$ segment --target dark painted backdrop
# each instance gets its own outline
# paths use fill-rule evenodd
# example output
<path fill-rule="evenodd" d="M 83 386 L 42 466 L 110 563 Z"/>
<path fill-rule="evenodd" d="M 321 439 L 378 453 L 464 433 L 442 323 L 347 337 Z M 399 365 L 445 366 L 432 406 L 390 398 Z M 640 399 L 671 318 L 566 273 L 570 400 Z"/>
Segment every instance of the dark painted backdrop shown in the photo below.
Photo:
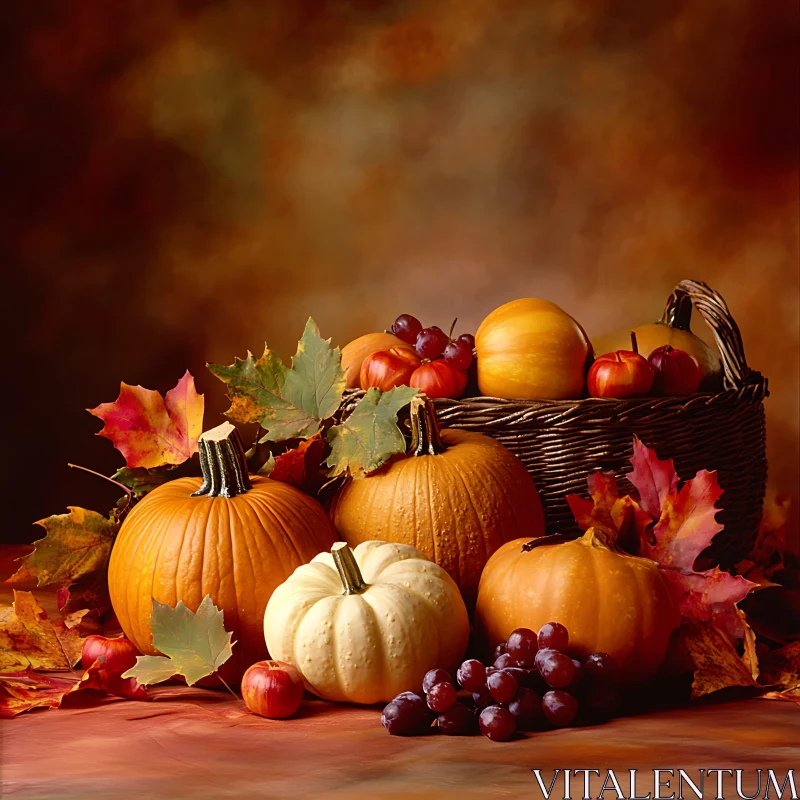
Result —
<path fill-rule="evenodd" d="M 569 0 L 305 1 L 203 0 L 42 0 L 9 5 L 2 14 L 0 148 L 5 400 L 3 540 L 29 540 L 31 521 L 78 503 L 105 509 L 115 492 L 64 467 L 71 460 L 111 472 L 120 460 L 84 408 L 116 397 L 119 379 L 165 391 L 189 366 L 206 392 L 210 424 L 224 407 L 223 392 L 202 365 L 261 348 L 264 339 L 288 357 L 309 313 L 337 343 L 388 324 L 404 310 L 445 327 L 458 314 L 460 330 L 474 329 L 492 307 L 520 295 L 556 300 L 594 333 L 655 318 L 677 280 L 701 277 L 725 294 L 741 326 L 750 363 L 770 377 L 770 460 L 775 487 L 798 495 L 798 362 L 798 6 L 790 0 Z"/>

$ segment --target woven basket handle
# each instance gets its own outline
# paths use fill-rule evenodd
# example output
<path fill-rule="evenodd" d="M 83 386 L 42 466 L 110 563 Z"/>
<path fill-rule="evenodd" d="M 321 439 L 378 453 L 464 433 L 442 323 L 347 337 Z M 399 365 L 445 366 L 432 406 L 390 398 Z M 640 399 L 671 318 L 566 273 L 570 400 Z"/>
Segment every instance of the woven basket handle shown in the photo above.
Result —
<path fill-rule="evenodd" d="M 680 282 L 667 303 L 663 320 L 685 319 L 688 327 L 688 319 L 691 309 L 686 307 L 689 303 L 697 309 L 712 330 L 721 356 L 724 376 L 724 388 L 729 389 L 737 389 L 751 383 L 764 381 L 761 375 L 750 370 L 747 365 L 740 331 L 725 301 L 721 295 L 701 281 L 685 280 Z"/>

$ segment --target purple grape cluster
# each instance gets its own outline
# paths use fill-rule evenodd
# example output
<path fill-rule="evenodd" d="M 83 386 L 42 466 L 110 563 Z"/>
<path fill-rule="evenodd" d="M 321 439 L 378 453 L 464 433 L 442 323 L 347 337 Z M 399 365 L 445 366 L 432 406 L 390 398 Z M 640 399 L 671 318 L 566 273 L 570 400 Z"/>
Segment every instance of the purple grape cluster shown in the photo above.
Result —
<path fill-rule="evenodd" d="M 563 624 L 552 622 L 543 626 L 538 633 L 526 628 L 519 628 L 495 648 L 492 665 L 488 666 L 476 659 L 467 659 L 459 667 L 454 680 L 445 669 L 432 669 L 424 676 L 421 694 L 406 692 L 393 699 L 384 709 L 381 720 L 385 728 L 393 735 L 420 735 L 434 726 L 444 735 L 470 735 L 479 731 L 493 741 L 508 741 L 519 731 L 532 731 L 572 726 L 579 718 L 589 722 L 601 722 L 615 715 L 619 704 L 615 663 L 606 653 L 593 653 L 583 661 L 569 656 L 569 634 Z"/>
<path fill-rule="evenodd" d="M 454 339 L 449 336 L 437 326 L 423 328 L 419 320 L 412 315 L 404 314 L 398 317 L 393 324 L 392 331 L 399 339 L 415 348 L 418 355 L 421 359 L 434 360 L 442 358 L 453 368 L 460 371 L 466 371 L 472 363 L 475 340 L 473 334 L 463 334 Z"/>

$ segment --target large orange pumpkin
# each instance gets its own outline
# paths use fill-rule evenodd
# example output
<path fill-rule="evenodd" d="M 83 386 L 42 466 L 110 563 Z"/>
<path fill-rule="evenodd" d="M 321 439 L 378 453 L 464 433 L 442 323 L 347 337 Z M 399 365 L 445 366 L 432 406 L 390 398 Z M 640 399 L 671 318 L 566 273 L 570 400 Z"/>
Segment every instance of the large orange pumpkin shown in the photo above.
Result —
<path fill-rule="evenodd" d="M 545 524 L 543 510 L 535 485 L 523 464 L 500 443 L 482 434 L 455 429 L 439 431 L 432 402 L 422 394 L 414 398 L 411 405 L 412 443 L 410 453 L 393 460 L 368 477 L 346 483 L 337 497 L 332 512 L 334 523 L 342 538 L 352 547 L 374 539 L 411 545 L 448 572 L 461 590 L 468 608 L 474 606 L 481 571 L 492 553 L 507 541 L 523 536 L 530 538 L 544 534 Z"/>
<path fill-rule="evenodd" d="M 392 334 L 383 332 L 378 332 L 364 335 L 353 340 L 343 347 L 341 353 L 341 365 L 346 374 L 346 385 L 348 389 L 357 388 L 364 388 L 361 384 L 360 375 L 362 364 L 368 356 L 381 351 L 387 351 L 394 347 L 399 347 L 413 351 L 412 347 Z"/>
<path fill-rule="evenodd" d="M 552 302 L 533 298 L 524 298 L 507 303 L 496 309 L 485 318 L 477 330 L 475 338 L 477 361 L 478 386 L 482 395 L 513 399 L 572 399 L 580 397 L 584 390 L 587 362 L 591 355 L 591 346 L 584 330 L 573 318 Z"/>
<path fill-rule="evenodd" d="M 545 544 L 551 537 L 534 544 L 525 538 L 510 542 L 496 552 L 487 564 L 481 579 L 475 614 L 475 625 L 480 639 L 488 649 L 505 640 L 514 629 L 524 626 L 536 631 L 549 621 L 561 622 L 569 631 L 571 651 L 583 658 L 594 652 L 607 652 L 618 662 L 624 678 L 638 683 L 654 675 L 667 653 L 671 634 L 679 624 L 680 618 L 667 581 L 652 560 L 623 554 L 606 544 L 600 532 L 591 528 L 579 539 L 561 544 Z"/>
<path fill-rule="evenodd" d="M 134 507 L 123 523 L 110 558 L 108 581 L 112 604 L 123 631 L 142 653 L 155 655 L 149 621 L 153 599 L 174 607 L 179 600 L 194 611 L 207 594 L 223 612 L 226 629 L 233 632 L 233 657 L 220 669 L 224 680 L 238 682 L 248 666 L 268 656 L 263 634 L 263 615 L 272 591 L 300 566 L 322 551 L 328 551 L 338 537 L 322 507 L 314 500 L 288 484 L 248 474 L 241 439 L 231 424 L 225 423 L 201 436 L 200 451 L 204 478 L 185 478 L 171 481 L 152 491 Z"/>

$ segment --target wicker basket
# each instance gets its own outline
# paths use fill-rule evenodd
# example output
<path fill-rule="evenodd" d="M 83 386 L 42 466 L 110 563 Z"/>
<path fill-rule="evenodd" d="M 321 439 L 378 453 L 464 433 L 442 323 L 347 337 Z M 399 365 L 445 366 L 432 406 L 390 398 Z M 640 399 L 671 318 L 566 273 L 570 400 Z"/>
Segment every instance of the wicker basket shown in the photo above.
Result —
<path fill-rule="evenodd" d="M 723 491 L 718 520 L 726 526 L 706 553 L 709 562 L 730 566 L 748 553 L 759 527 L 767 473 L 764 398 L 768 395 L 766 379 L 747 367 L 739 329 L 722 297 L 702 282 L 682 281 L 668 301 L 667 311 L 687 295 L 714 332 L 724 371 L 724 389 L 716 393 L 700 393 L 687 397 L 641 398 L 626 400 L 588 399 L 553 401 L 517 401 L 477 396 L 457 401 L 438 398 L 435 402 L 441 426 L 478 431 L 498 439 L 524 462 L 539 490 L 545 509 L 548 533 L 579 531 L 564 496 L 570 493 L 587 494 L 586 475 L 597 469 L 629 472 L 634 433 L 663 459 L 673 458 L 680 478 L 688 479 L 701 469 L 716 470 Z M 351 392 L 344 401 L 349 407 L 364 393 Z M 620 490 L 625 491 L 631 487 L 624 479 Z"/>

